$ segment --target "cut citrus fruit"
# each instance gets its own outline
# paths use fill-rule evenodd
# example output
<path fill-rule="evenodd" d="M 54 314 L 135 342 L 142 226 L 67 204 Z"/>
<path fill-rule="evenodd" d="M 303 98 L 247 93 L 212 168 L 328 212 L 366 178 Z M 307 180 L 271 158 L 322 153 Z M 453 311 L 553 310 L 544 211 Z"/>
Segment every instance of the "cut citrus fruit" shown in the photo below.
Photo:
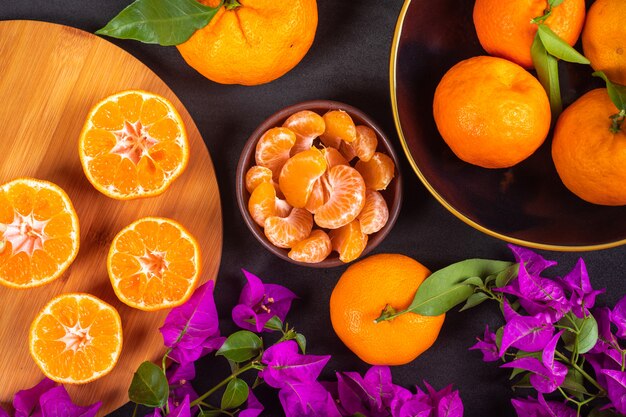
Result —
<path fill-rule="evenodd" d="M 321 151 L 315 147 L 308 150 L 301 152 L 290 158 L 284 165 L 279 178 L 279 186 L 284 195 L 286 200 L 291 206 L 301 208 L 305 207 L 313 188 L 315 181 L 323 175 L 327 168 L 326 161 Z"/>
<path fill-rule="evenodd" d="M 315 210 L 315 221 L 317 225 L 323 228 L 334 229 L 344 226 L 354 220 L 363 208 L 365 201 L 365 195 L 366 187 L 363 179 L 359 173 L 354 168 L 344 165 L 337 165 L 329 170 L 326 178 L 328 183 L 329 197 L 326 202 Z"/>
<path fill-rule="evenodd" d="M 351 262 L 359 257 L 367 245 L 368 239 L 368 235 L 362 232 L 359 221 L 355 220 L 342 227 L 331 231 L 329 234 L 331 240 L 332 248 L 339 253 L 339 259 L 345 263 Z"/>
<path fill-rule="evenodd" d="M 55 184 L 37 179 L 24 178 L 15 180 L 0 186 L 0 284 L 15 288 L 28 288 L 43 285 L 61 276 L 75 258 L 79 249 L 79 225 L 77 215 L 67 194 Z"/>
<path fill-rule="evenodd" d="M 268 217 L 265 222 L 264 232 L 269 241 L 274 245 L 281 248 L 290 248 L 299 242 L 307 238 L 311 232 L 313 224 L 313 220 L 312 216 L 307 210 L 300 208 L 293 208 L 289 216 L 284 218 L 276 216 Z"/>
<path fill-rule="evenodd" d="M 313 111 L 305 110 L 296 113 L 292 115 L 284 122 L 283 127 L 288 128 L 294 132 L 296 136 L 296 141 L 291 151 L 292 156 L 300 152 L 310 149 L 315 138 L 319 137 L 325 130 L 325 123 L 323 117 Z"/>
<path fill-rule="evenodd" d="M 88 179 L 97 190 L 110 197 L 123 200 L 158 195 L 165 191 L 176 178 L 181 175 L 187 165 L 189 156 L 189 147 L 186 130 L 180 115 L 168 100 L 158 95 L 143 91 L 131 90 L 118 93 L 103 99 L 90 110 L 79 140 L 79 155 L 83 169 Z"/>
<path fill-rule="evenodd" d="M 263 134 L 257 143 L 255 155 L 256 164 L 270 169 L 275 179 L 279 177 L 281 170 L 283 166 L 290 156 L 290 152 L 296 141 L 296 136 L 291 130 L 283 127 L 276 127 L 269 130 Z"/>
<path fill-rule="evenodd" d="M 321 141 L 328 147 L 339 148 L 342 140 L 348 142 L 353 142 L 356 138 L 356 128 L 354 123 L 349 114 L 342 110 L 333 110 L 326 113 L 323 117 L 326 128 L 324 132 L 320 137 Z"/>
<path fill-rule="evenodd" d="M 299 262 L 310 263 L 317 263 L 322 261 L 328 257 L 332 250 L 332 246 L 329 236 L 323 231 L 318 229 L 312 231 L 309 237 L 295 244 L 288 254 L 289 258 Z"/>
<path fill-rule="evenodd" d="M 374 155 L 378 145 L 378 141 L 376 133 L 373 129 L 366 126 L 361 125 L 356 127 L 356 139 L 353 143 L 349 144 L 354 150 L 359 159 L 365 162 L 369 161 Z"/>
<path fill-rule="evenodd" d="M 30 352 L 36 363 L 47 377 L 59 383 L 80 384 L 95 380 L 109 373 L 116 364 L 122 349 L 122 326 L 119 314 L 113 307 L 92 295 L 79 293 L 71 293 L 57 296 L 44 307 L 31 324 L 29 340 Z"/>
<path fill-rule="evenodd" d="M 327 185 L 328 185 L 324 175 L 316 180 L 313 186 L 312 191 L 306 204 L 305 207 L 308 211 L 314 214 L 318 208 L 322 206 L 328 200 L 329 196 Z"/>
<path fill-rule="evenodd" d="M 250 168 L 247 172 L 245 178 L 245 185 L 248 192 L 252 193 L 257 186 L 264 182 L 272 182 L 272 172 L 269 168 L 256 165 Z"/>
<path fill-rule="evenodd" d="M 368 189 L 366 193 L 365 204 L 357 219 L 359 220 L 362 232 L 369 235 L 377 232 L 384 227 L 388 220 L 389 216 L 388 206 L 383 196 L 377 191 Z"/>
<path fill-rule="evenodd" d="M 322 152 L 327 163 L 327 170 L 337 165 L 350 165 L 346 159 L 337 149 L 328 147 L 330 148 L 323 148 Z"/>
<path fill-rule="evenodd" d="M 119 232 L 112 242 L 107 261 L 107 268 L 114 291 L 121 301 L 132 307 L 148 311 L 163 309 L 178 306 L 190 298 L 198 281 L 200 269 L 200 249 L 194 237 L 180 224 L 170 219 L 153 217 L 146 217 L 136 221 Z"/>
<path fill-rule="evenodd" d="M 394 176 L 395 166 L 393 160 L 388 156 L 380 152 L 376 152 L 369 161 L 358 161 L 355 166 L 357 170 L 362 176 L 368 189 L 384 190 L 390 183 Z"/>
<path fill-rule="evenodd" d="M 264 227 L 265 221 L 268 217 L 274 216 L 285 217 L 290 213 L 291 207 L 286 201 L 278 199 L 273 184 L 265 182 L 255 188 L 250 197 L 248 204 L 248 209 L 253 219 L 259 226 Z"/>

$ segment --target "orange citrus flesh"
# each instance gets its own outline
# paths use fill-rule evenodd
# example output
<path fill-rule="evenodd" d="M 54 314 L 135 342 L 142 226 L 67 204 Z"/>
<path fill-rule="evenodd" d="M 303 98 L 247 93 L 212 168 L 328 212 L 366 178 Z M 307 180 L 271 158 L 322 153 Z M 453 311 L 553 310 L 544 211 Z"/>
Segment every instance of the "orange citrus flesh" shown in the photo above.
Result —
<path fill-rule="evenodd" d="M 320 262 L 328 257 L 332 250 L 331 240 L 323 230 L 317 229 L 312 231 L 309 237 L 295 244 L 288 254 L 288 257 L 296 261 L 307 263 L 315 263 Z"/>
<path fill-rule="evenodd" d="M 152 217 L 146 217 L 136 221 L 119 232 L 112 242 L 107 261 L 107 267 L 112 286 L 118 298 L 129 306 L 147 311 L 169 308 L 181 305 L 191 297 L 199 278 L 200 268 L 200 250 L 197 241 L 183 226 L 171 219 Z"/>
<path fill-rule="evenodd" d="M 310 213 L 315 214 L 318 208 L 328 201 L 329 196 L 329 192 L 327 188 L 327 182 L 324 175 L 316 180 L 314 184 L 310 196 L 305 207 Z"/>
<path fill-rule="evenodd" d="M 291 150 L 291 156 L 303 151 L 310 149 L 313 144 L 313 141 L 325 131 L 325 123 L 323 117 L 313 111 L 305 110 L 292 114 L 283 124 L 283 126 L 293 131 L 297 138 L 295 144 Z"/>
<path fill-rule="evenodd" d="M 29 346 L 30 352 L 36 363 L 47 377 L 59 383 L 80 384 L 92 381 L 109 373 L 116 364 L 122 349 L 122 326 L 119 314 L 112 306 L 89 294 L 71 293 L 57 296 L 48 303 L 35 318 L 30 327 Z"/>
<path fill-rule="evenodd" d="M 271 170 L 275 179 L 278 179 L 283 166 L 289 158 L 290 152 L 296 141 L 296 136 L 290 129 L 279 127 L 270 129 L 262 135 L 257 144 L 255 156 L 256 164 Z"/>
<path fill-rule="evenodd" d="M 294 207 L 288 217 L 280 217 L 276 216 L 268 217 L 265 222 L 264 231 L 265 235 L 272 244 L 280 248 L 290 248 L 299 242 L 307 238 L 311 233 L 313 225 L 313 219 L 311 214 L 305 209 Z"/>
<path fill-rule="evenodd" d="M 430 273 L 427 268 L 411 258 L 397 254 L 378 254 L 364 259 L 351 265 L 343 274 L 335 286 L 330 299 L 330 313 L 333 329 L 344 344 L 366 363 L 374 365 L 402 365 L 412 361 L 433 345 L 437 338 L 444 321 L 445 315 L 430 317 L 409 313 L 401 315 L 391 320 L 375 323 L 375 319 L 380 316 L 382 310 L 388 305 L 398 311 L 406 309 L 410 304 L 419 286 Z"/>
<path fill-rule="evenodd" d="M 340 152 L 340 151 L 335 148 L 323 148 L 322 152 L 327 164 L 327 169 L 331 169 L 333 167 L 337 165 L 347 165 L 348 167 L 349 163 L 346 159 Z"/>
<path fill-rule="evenodd" d="M 285 217 L 291 212 L 291 206 L 285 201 L 278 198 L 273 184 L 268 182 L 264 182 L 255 188 L 250 197 L 248 204 L 248 209 L 253 219 L 259 226 L 264 227 L 266 218 L 273 216 Z"/>
<path fill-rule="evenodd" d="M 272 183 L 273 176 L 272 171 L 268 168 L 256 165 L 250 168 L 246 173 L 245 180 L 245 185 L 248 192 L 252 193 L 257 186 L 264 182 L 268 182 Z"/>
<path fill-rule="evenodd" d="M 346 112 L 342 110 L 333 110 L 328 112 L 323 116 L 326 126 L 326 130 L 320 137 L 323 144 L 327 147 L 339 148 L 342 140 L 346 142 L 353 142 L 356 138 L 356 127 L 350 115 Z"/>
<path fill-rule="evenodd" d="M 79 141 L 79 155 L 83 169 L 88 179 L 97 190 L 110 197 L 123 200 L 158 195 L 165 191 L 177 177 L 182 174 L 187 165 L 189 156 L 189 147 L 186 130 L 182 120 L 172 103 L 157 94 L 136 90 L 129 90 L 112 95 L 102 100 L 91 109 L 81 133 Z"/>
<path fill-rule="evenodd" d="M 389 185 L 394 176 L 395 165 L 392 159 L 385 154 L 376 151 L 368 161 L 361 160 L 356 163 L 355 168 L 362 176 L 368 189 L 383 190 Z"/>
<path fill-rule="evenodd" d="M 384 227 L 388 220 L 389 216 L 388 206 L 383 196 L 377 191 L 369 189 L 366 192 L 365 204 L 362 210 L 357 217 L 360 223 L 362 232 L 369 235 L 377 232 Z"/>
<path fill-rule="evenodd" d="M 77 215 L 67 194 L 55 184 L 37 179 L 22 178 L 0 185 L 0 284 L 15 288 L 31 288 L 51 282 L 63 274 L 74 260 L 79 250 L 79 224 Z"/>
<path fill-rule="evenodd" d="M 291 206 L 299 208 L 304 208 L 312 192 L 315 181 L 323 175 L 327 167 L 326 161 L 321 151 L 316 148 L 312 148 L 299 153 L 287 160 L 281 171 L 279 179 L 279 186 L 284 195 L 286 200 Z"/>
<path fill-rule="evenodd" d="M 343 226 L 349 223 L 355 219 L 361 211 L 365 203 L 365 196 L 366 186 L 362 177 L 356 169 L 346 165 L 337 165 L 330 169 L 327 176 L 322 179 L 328 183 L 327 187 L 329 196 L 326 202 L 315 210 L 315 223 L 322 228 L 335 229 Z"/>
<path fill-rule="evenodd" d="M 329 234 L 333 250 L 338 252 L 340 260 L 345 263 L 351 262 L 359 257 L 367 245 L 368 239 L 368 235 L 362 232 L 360 224 L 358 220 L 355 220 L 337 229 L 331 230 Z"/>
<path fill-rule="evenodd" d="M 356 139 L 352 144 L 346 144 L 352 147 L 356 155 L 361 161 L 368 162 L 374 155 L 378 145 L 378 141 L 376 133 L 373 129 L 362 125 L 356 126 Z"/>

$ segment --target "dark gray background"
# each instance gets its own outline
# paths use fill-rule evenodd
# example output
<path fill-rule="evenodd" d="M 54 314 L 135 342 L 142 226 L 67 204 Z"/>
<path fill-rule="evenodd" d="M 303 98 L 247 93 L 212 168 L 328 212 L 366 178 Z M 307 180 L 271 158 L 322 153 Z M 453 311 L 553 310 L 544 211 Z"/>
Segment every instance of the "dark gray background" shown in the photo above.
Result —
<path fill-rule="evenodd" d="M 310 353 L 334 355 L 323 375 L 324 380 L 334 378 L 334 371 L 356 370 L 363 372 L 368 367 L 339 342 L 330 325 L 328 301 L 334 284 L 346 267 L 322 270 L 299 267 L 274 257 L 259 244 L 245 226 L 238 210 L 235 197 L 235 171 L 240 152 L 249 134 L 267 117 L 284 106 L 311 99 L 333 99 L 353 105 L 368 113 L 389 134 L 402 158 L 402 172 L 404 176 L 404 203 L 397 225 L 387 238 L 374 252 L 402 253 L 415 258 L 433 270 L 462 259 L 474 257 L 512 259 L 505 243 L 474 230 L 449 213 L 432 198 L 415 175 L 403 155 L 393 122 L 389 93 L 389 54 L 396 20 L 402 5 L 402 0 L 364 0 L 352 1 L 318 0 L 319 24 L 315 41 L 309 53 L 297 67 L 285 76 L 267 85 L 252 87 L 220 85 L 207 80 L 186 65 L 174 47 L 162 47 L 130 41 L 112 41 L 139 59 L 160 76 L 179 97 L 197 124 L 213 159 L 219 184 L 223 216 L 223 253 L 216 291 L 216 297 L 223 335 L 235 330 L 230 320 L 230 310 L 236 303 L 243 280 L 240 268 L 245 268 L 272 282 L 287 286 L 300 296 L 287 320 L 308 337 Z M 393 368 L 394 381 L 407 387 L 426 380 L 438 389 L 452 382 L 460 391 L 468 417 L 515 416 L 510 404 L 511 392 L 506 371 L 498 369 L 497 364 L 483 364 L 480 353 L 466 350 L 483 331 L 485 324 L 499 327 L 499 315 L 494 305 L 484 305 L 467 313 L 449 313 L 439 338 L 433 348 L 409 365 Z M 102 26 L 130 2 L 126 0 L 0 0 L 0 19 L 33 19 L 65 24 L 93 32 Z M 624 247 L 590 253 L 553 253 L 542 251 L 544 255 L 561 262 L 555 273 L 566 273 L 580 255 L 585 258 L 594 286 L 608 288 L 607 294 L 600 298 L 600 304 L 614 304 L 626 290 Z M 204 390 L 226 375 L 227 368 L 222 359 L 207 357 L 198 363 L 198 377 L 195 384 L 199 391 Z M 265 405 L 267 417 L 283 415 L 274 392 L 262 386 L 257 394 Z M 133 408 L 128 405 L 111 415 L 118 417 L 130 416 Z"/>

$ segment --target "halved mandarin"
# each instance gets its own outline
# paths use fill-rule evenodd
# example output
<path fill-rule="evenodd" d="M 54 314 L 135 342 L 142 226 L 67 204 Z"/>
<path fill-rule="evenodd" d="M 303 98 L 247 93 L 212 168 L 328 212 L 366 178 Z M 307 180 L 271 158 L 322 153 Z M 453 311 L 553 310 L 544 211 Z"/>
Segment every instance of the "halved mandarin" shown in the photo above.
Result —
<path fill-rule="evenodd" d="M 109 197 L 122 200 L 153 196 L 163 193 L 177 177 L 182 174 L 187 165 L 189 157 L 189 146 L 185 126 L 179 114 L 171 102 L 157 94 L 136 90 L 130 90 L 115 94 L 104 99 L 94 106 L 89 113 L 79 139 L 79 155 L 83 169 L 88 179 L 95 188 Z"/>
<path fill-rule="evenodd" d="M 357 170 L 362 176 L 368 189 L 383 190 L 389 185 L 394 176 L 395 166 L 393 161 L 389 156 L 376 151 L 369 161 L 358 161 L 355 166 Z"/>
<path fill-rule="evenodd" d="M 315 181 L 323 175 L 327 168 L 327 164 L 323 154 L 319 149 L 314 147 L 310 149 L 299 153 L 290 158 L 284 165 L 279 178 L 279 187 L 284 195 L 286 200 L 291 206 L 299 208 L 304 208 L 312 192 Z"/>
<path fill-rule="evenodd" d="M 271 170 L 273 174 L 273 178 L 277 179 L 281 172 L 283 166 L 290 156 L 290 152 L 296 141 L 296 136 L 291 130 L 283 127 L 276 127 L 270 129 L 262 135 L 256 145 L 255 158 L 256 164 L 267 168 Z"/>
<path fill-rule="evenodd" d="M 250 214 L 253 219 L 259 226 L 264 227 L 266 218 L 273 216 L 286 217 L 291 212 L 291 206 L 285 201 L 277 198 L 276 191 L 272 183 L 264 182 L 257 187 L 253 191 L 248 202 L 248 209 Z"/>
<path fill-rule="evenodd" d="M 324 231 L 317 229 L 312 231 L 309 237 L 295 244 L 288 254 L 289 258 L 299 262 L 310 263 L 317 263 L 322 261 L 327 258 L 332 251 L 331 241 L 328 235 Z"/>
<path fill-rule="evenodd" d="M 328 200 L 329 196 L 328 186 L 325 173 L 324 175 L 316 180 L 313 186 L 312 191 L 306 204 L 305 209 L 314 214 L 318 208 L 322 206 Z"/>
<path fill-rule="evenodd" d="M 387 222 L 389 217 L 389 213 L 387 204 L 383 196 L 377 191 L 369 189 L 366 192 L 365 204 L 357 219 L 359 220 L 362 232 L 369 235 L 377 232 L 383 228 Z"/>
<path fill-rule="evenodd" d="M 296 136 L 296 140 L 295 144 L 291 150 L 291 156 L 303 151 L 310 149 L 315 138 L 319 137 L 325 130 L 325 123 L 323 117 L 313 111 L 305 110 L 293 114 L 283 123 L 283 127 L 288 128 L 294 132 Z"/>
<path fill-rule="evenodd" d="M 129 306 L 147 311 L 158 310 L 177 306 L 182 304 L 190 298 L 199 279 L 201 258 L 199 246 L 196 240 L 183 226 L 171 219 L 154 217 L 147 217 L 138 220 L 125 228 L 116 235 L 111 245 L 107 261 L 107 268 L 111 283 L 118 298 Z"/>
<path fill-rule="evenodd" d="M 268 217 L 265 222 L 264 232 L 269 241 L 274 245 L 281 248 L 291 248 L 297 243 L 307 238 L 311 233 L 313 222 L 312 216 L 307 210 L 300 208 L 293 208 L 290 214 L 286 218 L 276 216 Z"/>
<path fill-rule="evenodd" d="M 324 204 L 315 210 L 315 223 L 322 228 L 336 229 L 345 225 L 353 221 L 363 208 L 365 201 L 365 195 L 366 187 L 363 179 L 359 173 L 352 167 L 345 165 L 337 165 L 329 170 L 326 179 L 328 184 L 329 198 Z"/>
<path fill-rule="evenodd" d="M 368 235 L 362 232 L 358 219 L 351 222 L 340 228 L 330 231 L 329 235 L 331 240 L 332 248 L 339 253 L 339 259 L 345 263 L 351 262 L 359 257 L 367 245 L 368 239 Z"/>
<path fill-rule="evenodd" d="M 370 160 L 374 155 L 378 145 L 378 141 L 376 133 L 373 129 L 367 126 L 360 125 L 356 127 L 356 140 L 352 143 L 347 145 L 351 146 L 359 159 L 366 162 Z"/>
<path fill-rule="evenodd" d="M 349 165 L 349 163 L 343 155 L 337 149 L 328 147 L 321 150 L 327 163 L 327 170 L 337 165 Z"/>
<path fill-rule="evenodd" d="M 87 383 L 103 376 L 110 372 L 116 364 L 122 350 L 122 326 L 119 314 L 113 307 L 93 295 L 78 293 L 61 294 L 52 299 L 38 314 L 31 324 L 29 338 L 29 349 L 33 359 L 47 377 L 59 383 L 76 384 Z"/>
<path fill-rule="evenodd" d="M 323 118 L 325 122 L 326 129 L 320 138 L 326 147 L 332 147 L 337 149 L 340 147 L 341 141 L 352 142 L 356 139 L 356 127 L 352 119 L 349 114 L 342 110 L 333 110 L 324 114 Z"/>
<path fill-rule="evenodd" d="M 250 168 L 246 173 L 245 178 L 245 185 L 248 192 L 252 193 L 256 187 L 260 184 L 264 182 L 268 182 L 272 183 L 273 179 L 272 171 L 269 168 L 256 165 Z"/>
<path fill-rule="evenodd" d="M 58 186 L 50 182 L 29 178 L 20 178 L 0 186 L 0 284 L 14 288 L 31 288 L 51 282 L 63 274 L 74 260 L 79 250 L 79 223 L 77 215 L 67 194 Z"/>

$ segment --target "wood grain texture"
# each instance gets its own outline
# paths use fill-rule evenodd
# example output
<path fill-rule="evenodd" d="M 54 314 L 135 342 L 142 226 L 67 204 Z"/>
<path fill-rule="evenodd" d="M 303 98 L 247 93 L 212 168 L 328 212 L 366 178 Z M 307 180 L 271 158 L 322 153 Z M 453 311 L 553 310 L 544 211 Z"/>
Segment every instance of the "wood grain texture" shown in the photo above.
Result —
<path fill-rule="evenodd" d="M 14 392 L 34 385 L 44 377 L 28 353 L 28 334 L 30 323 L 42 307 L 55 295 L 67 292 L 86 292 L 96 295 L 117 308 L 123 321 L 124 345 L 119 362 L 110 374 L 89 384 L 67 387 L 72 398 L 80 405 L 102 400 L 101 416 L 115 409 L 127 402 L 127 390 L 135 369 L 143 360 L 156 360 L 163 353 L 161 336 L 158 330 L 167 312 L 144 312 L 130 308 L 118 301 L 112 290 L 106 270 L 106 258 L 111 241 L 117 232 L 138 218 L 150 215 L 174 218 L 181 223 L 198 239 L 202 252 L 202 282 L 216 277 L 222 251 L 222 225 L 219 193 L 211 159 L 197 128 L 177 97 L 155 74 L 139 61 L 113 44 L 83 31 L 55 24 L 31 21 L 0 21 L 0 183 L 26 176 L 49 180 L 61 186 L 69 195 L 79 216 L 81 237 L 79 254 L 69 270 L 53 283 L 31 290 L 0 289 L 0 404 L 8 409 Z M 188 131 L 191 150 L 188 168 L 162 196 L 124 202 L 111 199 L 101 194 L 87 181 L 78 158 L 77 141 L 89 109 L 105 96 L 126 89 L 141 89 L 157 93 L 171 100 L 180 113 Z"/>

